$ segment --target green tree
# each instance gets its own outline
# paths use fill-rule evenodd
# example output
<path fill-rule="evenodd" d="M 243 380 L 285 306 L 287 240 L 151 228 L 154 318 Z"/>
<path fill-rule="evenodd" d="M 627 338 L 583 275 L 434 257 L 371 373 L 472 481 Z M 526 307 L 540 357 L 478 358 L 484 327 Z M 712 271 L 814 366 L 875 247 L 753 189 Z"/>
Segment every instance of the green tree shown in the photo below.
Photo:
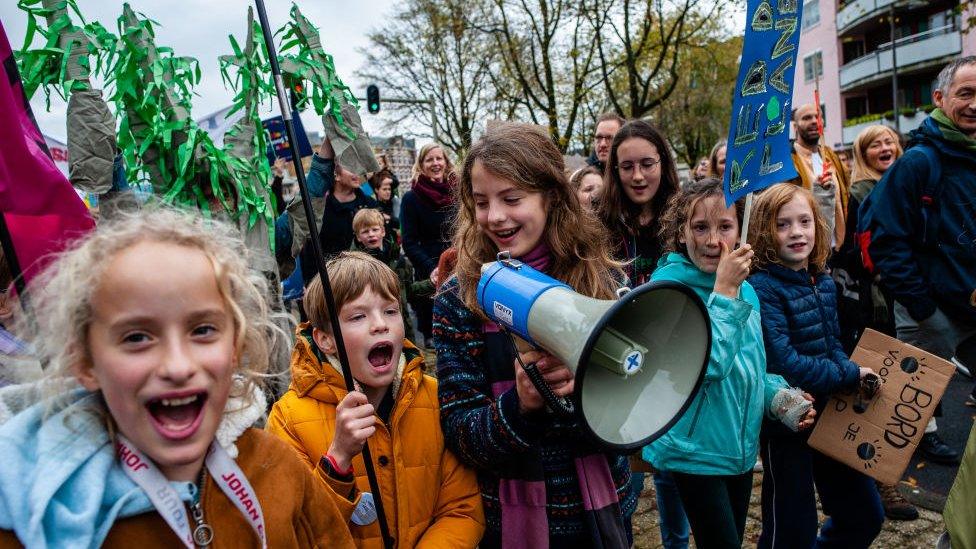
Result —
<path fill-rule="evenodd" d="M 649 114 L 656 124 L 666 131 L 676 154 L 691 166 L 702 156 L 706 155 L 717 141 L 727 136 L 735 83 L 738 71 L 738 60 L 742 47 L 742 37 L 712 40 L 689 48 L 680 56 L 678 65 L 681 69 L 675 83 L 673 93 Z"/>
<path fill-rule="evenodd" d="M 632 118 L 644 117 L 659 106 L 675 92 L 687 68 L 681 65 L 689 51 L 711 44 L 720 32 L 725 19 L 742 4 L 741 0 L 594 0 L 587 8 L 588 18 L 596 31 L 594 35 L 598 56 L 599 77 L 609 107 L 622 116 Z"/>
<path fill-rule="evenodd" d="M 378 85 L 384 93 L 418 101 L 434 100 L 436 113 L 436 133 L 441 142 L 457 154 L 461 154 L 470 147 L 473 133 L 477 124 L 496 115 L 498 109 L 490 72 L 498 55 L 483 34 L 472 25 L 469 15 L 478 11 L 483 0 L 407 0 L 381 27 L 369 33 L 370 47 L 361 51 L 366 57 L 366 62 L 356 75 Z M 388 107 L 396 115 L 390 125 L 394 126 L 408 120 L 418 126 L 429 127 L 432 121 L 427 105 L 386 103 L 384 109 Z"/>

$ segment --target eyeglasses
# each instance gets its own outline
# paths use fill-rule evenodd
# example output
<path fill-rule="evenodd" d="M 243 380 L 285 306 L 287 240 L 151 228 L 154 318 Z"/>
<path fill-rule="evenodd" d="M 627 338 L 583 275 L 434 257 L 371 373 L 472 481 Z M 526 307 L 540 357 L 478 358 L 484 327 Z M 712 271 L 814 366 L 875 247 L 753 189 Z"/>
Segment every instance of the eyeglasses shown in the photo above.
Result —
<path fill-rule="evenodd" d="M 604 135 L 599 134 L 595 135 L 595 142 L 599 143 L 602 142 L 610 142 L 612 141 L 614 136 L 612 135 Z"/>
<path fill-rule="evenodd" d="M 660 164 L 660 160 L 658 159 L 648 157 L 640 160 L 638 163 L 628 161 L 622 162 L 617 165 L 617 169 L 623 173 L 628 173 L 633 171 L 638 164 L 642 172 L 650 172 L 657 166 Z"/>

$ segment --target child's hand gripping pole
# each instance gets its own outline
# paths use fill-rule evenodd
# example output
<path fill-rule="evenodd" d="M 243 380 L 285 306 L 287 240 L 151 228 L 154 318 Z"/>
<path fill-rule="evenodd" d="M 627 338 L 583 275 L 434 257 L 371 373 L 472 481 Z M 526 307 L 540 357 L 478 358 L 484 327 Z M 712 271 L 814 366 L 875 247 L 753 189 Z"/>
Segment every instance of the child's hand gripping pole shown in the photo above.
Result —
<path fill-rule="evenodd" d="M 319 239 L 314 236 L 319 234 L 303 166 L 298 154 L 294 154 L 293 161 L 306 218 L 308 223 L 314 261 L 318 268 L 328 309 L 338 356 L 347 389 L 350 393 L 354 391 L 354 383 L 345 346 L 332 289 Z M 263 0 L 255 0 L 256 6 L 275 85 L 280 111 L 284 122 L 287 138 L 293 150 L 297 150 L 297 135 L 292 117 L 289 99 L 286 93 L 274 44 L 274 39 Z M 391 536 L 383 507 L 381 493 L 368 445 L 364 443 L 362 450 L 366 472 L 371 491 L 375 495 L 374 502 L 376 516 L 385 549 L 392 549 L 394 544 Z"/>

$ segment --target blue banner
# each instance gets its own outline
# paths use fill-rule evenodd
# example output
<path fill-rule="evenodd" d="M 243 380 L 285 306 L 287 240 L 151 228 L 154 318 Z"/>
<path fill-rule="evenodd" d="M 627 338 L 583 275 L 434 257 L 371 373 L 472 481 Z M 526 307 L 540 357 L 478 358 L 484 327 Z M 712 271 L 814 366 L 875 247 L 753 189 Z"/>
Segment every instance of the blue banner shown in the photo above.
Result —
<path fill-rule="evenodd" d="M 789 128 L 791 117 L 791 101 L 800 30 L 801 10 L 798 6 L 799 0 L 748 0 L 748 6 L 742 56 L 733 100 L 732 115 L 728 139 L 726 169 L 723 180 L 724 193 L 728 205 L 747 194 L 796 177 L 797 173 L 791 159 Z"/>
<path fill-rule="evenodd" d="M 269 149 L 267 153 L 269 164 L 273 164 L 276 158 L 282 158 L 286 160 L 291 160 L 293 155 L 292 150 L 288 141 L 283 118 L 279 116 L 261 120 L 269 139 Z M 298 142 L 298 148 L 301 158 L 312 155 L 312 148 L 305 131 L 298 110 L 293 110 L 293 122 Z"/>

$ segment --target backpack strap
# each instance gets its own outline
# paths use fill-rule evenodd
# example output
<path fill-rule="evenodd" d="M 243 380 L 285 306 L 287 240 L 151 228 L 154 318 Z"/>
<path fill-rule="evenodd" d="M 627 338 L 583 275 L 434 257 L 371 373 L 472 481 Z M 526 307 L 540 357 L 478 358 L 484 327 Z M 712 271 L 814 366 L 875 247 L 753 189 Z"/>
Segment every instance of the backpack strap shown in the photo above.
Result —
<path fill-rule="evenodd" d="M 923 186 L 920 200 L 922 205 L 923 231 L 923 242 L 929 242 L 930 232 L 934 240 L 936 227 L 929 219 L 938 215 L 938 199 L 942 191 L 941 178 L 942 168 L 939 152 L 932 146 L 927 143 L 920 143 L 915 146 L 926 158 L 928 162 L 928 177 Z"/>

